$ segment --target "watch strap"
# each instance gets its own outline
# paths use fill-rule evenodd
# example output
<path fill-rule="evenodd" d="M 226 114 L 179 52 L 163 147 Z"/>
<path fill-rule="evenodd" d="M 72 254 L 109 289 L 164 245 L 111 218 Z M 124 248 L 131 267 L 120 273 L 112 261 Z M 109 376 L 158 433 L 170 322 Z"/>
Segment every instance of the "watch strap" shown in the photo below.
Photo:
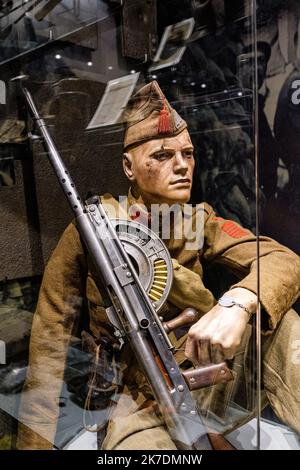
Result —
<path fill-rule="evenodd" d="M 227 297 L 221 297 L 218 302 L 219 304 L 220 305 L 229 308 L 227 307 L 237 306 L 247 312 L 249 316 L 249 321 L 253 313 L 250 309 L 237 301 L 234 300 L 234 298 L 229 297 L 227 301 Z M 223 298 L 227 302 L 222 303 Z"/>

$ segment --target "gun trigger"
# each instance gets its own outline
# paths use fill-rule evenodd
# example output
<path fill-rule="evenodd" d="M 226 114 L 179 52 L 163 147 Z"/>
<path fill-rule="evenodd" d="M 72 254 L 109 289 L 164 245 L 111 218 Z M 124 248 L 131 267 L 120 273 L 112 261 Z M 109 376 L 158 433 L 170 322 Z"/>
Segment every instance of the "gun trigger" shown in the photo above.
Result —
<path fill-rule="evenodd" d="M 120 321 L 116 313 L 114 306 L 109 306 L 111 307 L 106 308 L 106 313 L 108 318 L 114 329 L 114 335 L 118 341 L 119 343 L 119 349 L 123 348 L 124 342 L 123 337 L 125 336 L 125 332 L 124 332 Z"/>

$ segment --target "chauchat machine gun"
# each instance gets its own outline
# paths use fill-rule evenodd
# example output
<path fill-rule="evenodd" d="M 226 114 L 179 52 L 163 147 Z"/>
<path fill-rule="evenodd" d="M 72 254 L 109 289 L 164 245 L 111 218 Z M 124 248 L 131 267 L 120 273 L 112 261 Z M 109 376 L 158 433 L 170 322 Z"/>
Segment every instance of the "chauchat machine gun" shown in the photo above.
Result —
<path fill-rule="evenodd" d="M 186 372 L 181 371 L 174 357 L 172 344 L 167 333 L 180 326 L 194 323 L 198 318 L 197 311 L 187 308 L 176 318 L 168 322 L 163 322 L 159 313 L 168 296 L 172 283 L 172 263 L 169 252 L 161 239 L 152 231 L 142 224 L 127 220 L 113 220 L 108 217 L 99 198 L 95 197 L 87 203 L 83 203 L 64 163 L 34 102 L 30 92 L 24 85 L 25 76 L 20 76 L 15 78 L 20 84 L 29 110 L 55 173 L 74 215 L 77 227 L 96 268 L 109 300 L 106 310 L 108 318 L 113 326 L 115 336 L 121 349 L 125 341 L 129 343 L 150 385 L 170 435 L 178 449 L 207 450 L 218 448 L 234 449 L 222 436 L 208 433 L 191 392 L 193 390 L 232 379 L 232 374 L 225 362 L 193 369 Z"/>

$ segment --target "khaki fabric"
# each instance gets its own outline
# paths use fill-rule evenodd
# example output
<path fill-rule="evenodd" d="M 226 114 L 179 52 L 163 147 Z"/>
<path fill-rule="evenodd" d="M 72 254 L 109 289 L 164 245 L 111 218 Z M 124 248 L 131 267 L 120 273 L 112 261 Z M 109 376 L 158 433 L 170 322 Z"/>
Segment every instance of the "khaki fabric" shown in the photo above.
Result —
<path fill-rule="evenodd" d="M 14 118 L 8 118 L 0 124 L 0 144 L 12 143 L 16 144 L 21 143 L 29 139 L 27 135 L 25 122 L 18 120 Z"/>
<path fill-rule="evenodd" d="M 177 135 L 184 130 L 187 126 L 186 122 L 182 119 L 174 108 L 170 105 L 156 81 L 152 81 L 141 88 L 130 100 L 126 108 L 125 116 L 126 124 L 126 129 L 123 147 L 125 151 L 128 147 L 136 146 L 148 140 L 164 137 L 169 137 Z M 162 115 L 166 122 L 166 126 L 161 126 Z"/>
<path fill-rule="evenodd" d="M 283 422 L 288 423 L 300 436 L 300 379 L 299 375 L 300 359 L 300 319 L 298 315 L 294 310 L 290 310 L 284 316 L 275 332 L 272 336 L 264 338 L 262 343 L 263 357 L 262 371 L 264 380 L 264 387 L 268 400 L 272 407 Z"/>
<path fill-rule="evenodd" d="M 83 298 L 88 300 L 90 320 L 90 329 L 96 338 L 100 335 L 111 335 L 112 331 L 103 304 L 101 284 L 83 245 L 75 225 L 71 223 L 65 230 L 46 267 L 40 291 L 38 304 L 33 323 L 30 347 L 29 370 L 22 397 L 19 416 L 20 423 L 17 447 L 21 449 L 42 449 L 51 448 L 54 440 L 59 409 L 58 405 L 68 345 L 78 326 Z M 256 257 L 256 238 L 251 232 L 240 227 L 236 223 L 224 220 L 216 216 L 212 208 L 206 204 L 200 204 L 194 210 L 203 213 L 204 227 L 204 242 L 201 248 L 187 251 L 185 240 L 175 238 L 172 232 L 170 239 L 164 240 L 172 257 L 174 266 L 174 281 L 168 301 L 169 315 L 175 315 L 186 306 L 194 307 L 204 314 L 211 309 L 215 302 L 213 295 L 205 286 L 203 276 L 202 261 L 225 265 L 242 279 L 236 284 L 256 293 L 257 262 Z M 262 302 L 268 316 L 268 326 L 264 332 L 270 335 L 299 296 L 300 265 L 299 257 L 289 250 L 267 237 L 261 237 L 260 249 L 261 283 L 261 294 Z M 125 347 L 120 359 L 124 365 L 124 393 L 141 404 L 151 396 L 151 391 L 146 381 L 129 349 Z M 277 347 L 273 346 L 276 363 L 270 366 L 284 379 L 291 360 L 286 356 L 284 345 L 277 354 Z M 128 214 L 111 195 L 107 194 L 101 198 L 109 216 L 116 216 L 117 209 L 121 218 L 128 217 Z M 178 348 L 177 358 L 180 363 L 184 358 L 182 350 L 185 338 L 177 340 L 174 336 L 175 347 Z M 279 400 L 271 389 L 267 391 L 277 408 Z M 299 324 L 299 318 L 294 316 L 293 322 Z M 293 380 L 298 385 L 298 375 Z M 284 373 L 280 372 L 281 367 L 286 369 Z M 160 421 L 156 427 L 162 426 Z M 300 331 L 298 326 L 294 331 Z M 298 389 L 295 385 L 296 395 Z"/>
<path fill-rule="evenodd" d="M 160 415 L 152 409 L 154 408 L 148 409 L 147 408 L 134 413 L 130 416 L 116 418 L 110 422 L 107 436 L 103 444 L 103 450 L 154 450 L 175 450 L 177 449 L 174 443 L 171 439 Z"/>

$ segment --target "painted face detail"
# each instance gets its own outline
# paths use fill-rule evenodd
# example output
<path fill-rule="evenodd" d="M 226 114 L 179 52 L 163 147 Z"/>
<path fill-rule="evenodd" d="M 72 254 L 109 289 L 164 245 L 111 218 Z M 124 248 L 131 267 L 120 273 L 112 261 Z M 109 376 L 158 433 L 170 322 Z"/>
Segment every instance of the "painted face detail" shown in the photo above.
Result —
<path fill-rule="evenodd" d="M 188 202 L 190 197 L 194 167 L 195 163 L 193 155 L 194 148 L 191 141 L 188 131 L 184 130 L 179 135 L 160 139 L 156 139 L 146 142 L 131 150 L 132 160 L 132 182 L 135 192 L 139 194 L 146 205 L 156 203 L 166 203 L 171 204 Z"/>

